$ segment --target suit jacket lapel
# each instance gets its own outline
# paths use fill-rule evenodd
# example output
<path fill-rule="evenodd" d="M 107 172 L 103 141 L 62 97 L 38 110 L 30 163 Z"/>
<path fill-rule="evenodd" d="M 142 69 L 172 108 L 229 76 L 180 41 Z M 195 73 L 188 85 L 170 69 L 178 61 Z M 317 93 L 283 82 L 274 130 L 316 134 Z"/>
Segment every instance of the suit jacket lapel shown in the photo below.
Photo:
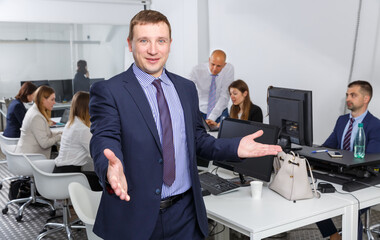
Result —
<path fill-rule="evenodd" d="M 162 149 L 159 137 L 157 130 L 156 124 L 154 120 L 150 106 L 145 94 L 141 86 L 138 81 L 133 72 L 132 67 L 131 67 L 127 70 L 126 75 L 127 76 L 123 79 L 124 83 L 124 87 L 129 93 L 130 94 L 141 113 L 145 121 L 153 136 L 158 147 L 162 154 Z"/>

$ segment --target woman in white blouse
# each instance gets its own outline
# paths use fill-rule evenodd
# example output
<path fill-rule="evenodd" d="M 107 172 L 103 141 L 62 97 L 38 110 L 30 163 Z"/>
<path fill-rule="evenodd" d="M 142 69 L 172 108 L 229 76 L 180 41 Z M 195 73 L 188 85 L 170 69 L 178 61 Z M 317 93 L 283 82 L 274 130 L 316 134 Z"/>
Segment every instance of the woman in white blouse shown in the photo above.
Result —
<path fill-rule="evenodd" d="M 89 92 L 78 91 L 73 97 L 71 105 L 69 120 L 64 129 L 61 140 L 59 154 L 55 161 L 55 167 L 53 171 L 54 173 L 77 172 L 82 172 L 86 175 L 93 190 L 100 190 L 98 180 L 95 173 L 82 171 L 82 166 L 90 164 L 93 166 L 93 161 L 90 155 L 89 145 L 92 135 L 90 131 L 89 99 Z"/>
<path fill-rule="evenodd" d="M 51 147 L 57 143 L 61 138 L 61 132 L 53 132 L 50 130 L 51 120 L 51 112 L 55 103 L 55 94 L 54 89 L 47 86 L 40 86 L 36 91 L 34 99 L 34 103 L 30 109 L 27 112 L 22 123 L 20 139 L 19 140 L 15 152 L 18 153 L 39 153 L 44 155 L 49 160 L 51 152 Z"/>

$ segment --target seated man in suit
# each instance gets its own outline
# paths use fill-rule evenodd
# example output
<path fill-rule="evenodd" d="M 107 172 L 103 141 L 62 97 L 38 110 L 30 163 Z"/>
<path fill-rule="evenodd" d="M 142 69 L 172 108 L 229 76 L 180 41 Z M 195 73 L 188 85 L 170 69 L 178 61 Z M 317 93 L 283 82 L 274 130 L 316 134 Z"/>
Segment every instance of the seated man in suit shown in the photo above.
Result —
<path fill-rule="evenodd" d="M 352 151 L 355 137 L 358 130 L 358 124 L 362 122 L 365 133 L 366 140 L 365 153 L 380 153 L 380 120 L 371 114 L 367 109 L 372 96 L 372 86 L 366 81 L 359 80 L 349 83 L 346 95 L 346 100 L 347 108 L 352 111 L 350 114 L 346 114 L 339 117 L 332 133 L 322 146 L 337 149 L 342 149 Z M 318 226 L 324 238 L 330 235 L 330 239 L 341 239 L 341 237 L 338 233 L 331 219 L 329 219 L 317 223 Z M 368 209 L 362 209 L 359 214 L 359 224 L 358 228 L 359 230 L 358 239 L 361 240 L 362 236 L 361 230 L 363 227 L 360 218 L 361 213 L 363 213 Z"/>

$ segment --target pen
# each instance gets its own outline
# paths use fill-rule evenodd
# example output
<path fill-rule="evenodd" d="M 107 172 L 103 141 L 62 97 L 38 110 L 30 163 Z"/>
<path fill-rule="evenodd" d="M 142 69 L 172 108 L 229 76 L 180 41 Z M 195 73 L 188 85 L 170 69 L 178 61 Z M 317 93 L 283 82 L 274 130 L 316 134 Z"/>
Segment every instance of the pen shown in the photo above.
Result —
<path fill-rule="evenodd" d="M 318 153 L 323 152 L 327 152 L 329 151 L 325 149 L 323 150 L 315 150 L 310 153 Z"/>

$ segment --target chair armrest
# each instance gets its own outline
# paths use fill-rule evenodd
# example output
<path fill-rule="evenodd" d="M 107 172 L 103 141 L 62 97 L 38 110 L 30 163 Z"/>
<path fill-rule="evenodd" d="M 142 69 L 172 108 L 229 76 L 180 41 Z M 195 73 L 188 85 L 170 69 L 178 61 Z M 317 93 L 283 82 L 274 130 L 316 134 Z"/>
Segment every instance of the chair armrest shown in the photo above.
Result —
<path fill-rule="evenodd" d="M 46 159 L 42 160 L 35 160 L 34 159 L 33 164 L 35 164 L 37 168 L 47 173 L 52 173 L 54 169 L 55 165 L 55 161 L 53 160 Z"/>

